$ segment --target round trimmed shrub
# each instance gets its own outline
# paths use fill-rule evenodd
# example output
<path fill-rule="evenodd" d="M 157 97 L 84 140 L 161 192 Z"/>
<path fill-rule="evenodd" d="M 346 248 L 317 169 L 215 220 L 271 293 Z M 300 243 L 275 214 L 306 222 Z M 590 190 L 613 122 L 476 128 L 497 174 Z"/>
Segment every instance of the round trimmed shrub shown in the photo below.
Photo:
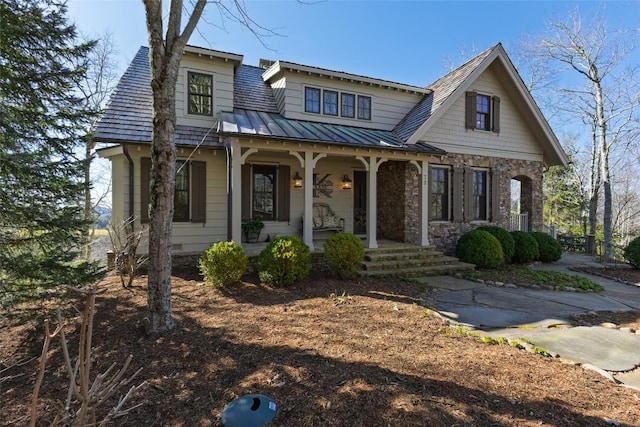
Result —
<path fill-rule="evenodd" d="M 360 238 L 351 233 L 345 232 L 340 232 L 329 237 L 324 244 L 324 258 L 331 272 L 338 277 L 344 279 L 354 277 L 359 269 L 364 257 L 364 248 Z"/>
<path fill-rule="evenodd" d="M 630 265 L 637 269 L 640 269 L 640 237 L 637 237 L 631 241 L 628 246 L 626 246 L 623 253 L 624 257 Z"/>
<path fill-rule="evenodd" d="M 498 239 L 501 245 L 503 250 L 505 263 L 510 263 L 512 259 L 513 255 L 515 251 L 515 244 L 514 240 L 509 231 L 501 227 L 497 226 L 481 226 L 476 229 L 488 232 Z"/>
<path fill-rule="evenodd" d="M 504 255 L 501 244 L 496 237 L 487 231 L 479 230 L 473 230 L 466 233 L 459 239 L 456 249 L 456 255 L 461 261 L 475 264 L 477 268 L 494 268 L 504 263 Z"/>
<path fill-rule="evenodd" d="M 539 260 L 546 263 L 558 261 L 561 258 L 563 251 L 562 245 L 558 241 L 548 234 L 543 232 L 533 232 L 531 233 L 536 240 L 538 244 L 539 254 Z"/>
<path fill-rule="evenodd" d="M 528 263 L 539 259 L 540 254 L 539 253 L 538 243 L 531 233 L 520 231 L 511 231 L 510 233 L 514 239 L 515 245 L 515 251 L 511 262 L 521 264 Z"/>
<path fill-rule="evenodd" d="M 274 285 L 281 286 L 290 285 L 295 283 L 308 275 L 311 268 L 311 258 L 309 248 L 300 238 L 293 236 L 282 236 L 272 240 L 265 249 L 261 251 L 258 257 L 258 267 L 259 277 L 262 282 Z"/>
<path fill-rule="evenodd" d="M 247 266 L 247 257 L 241 245 L 231 241 L 213 243 L 208 249 L 206 249 L 199 260 L 198 267 L 203 275 L 205 282 L 217 287 L 222 287 L 239 281 Z"/>

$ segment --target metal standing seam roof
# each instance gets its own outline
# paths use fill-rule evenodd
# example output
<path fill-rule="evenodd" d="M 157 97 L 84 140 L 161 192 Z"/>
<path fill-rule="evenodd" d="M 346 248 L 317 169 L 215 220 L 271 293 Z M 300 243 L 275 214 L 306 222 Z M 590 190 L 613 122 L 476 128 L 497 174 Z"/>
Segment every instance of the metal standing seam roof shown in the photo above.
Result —
<path fill-rule="evenodd" d="M 394 132 L 381 130 L 299 120 L 287 119 L 277 113 L 261 112 L 235 108 L 233 112 L 222 112 L 218 129 L 219 135 L 231 135 L 251 137 L 275 138 L 311 142 L 392 149 L 410 151 L 426 152 L 443 155 L 444 151 L 425 143 L 410 145 L 405 144 Z"/>

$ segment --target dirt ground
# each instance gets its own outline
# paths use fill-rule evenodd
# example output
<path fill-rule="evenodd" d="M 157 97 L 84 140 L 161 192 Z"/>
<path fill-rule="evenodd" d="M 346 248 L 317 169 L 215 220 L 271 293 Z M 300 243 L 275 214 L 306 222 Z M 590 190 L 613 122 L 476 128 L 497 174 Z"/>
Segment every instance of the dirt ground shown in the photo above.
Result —
<path fill-rule="evenodd" d="M 274 288 L 259 284 L 255 276 L 221 291 L 204 285 L 195 272 L 176 273 L 173 279 L 173 312 L 178 324 L 175 330 L 153 340 L 143 335 L 146 302 L 146 277 L 139 278 L 131 290 L 122 289 L 118 277 L 111 276 L 101 282 L 93 337 L 94 373 L 105 371 L 114 361 L 120 367 L 130 353 L 134 357 L 129 371 L 144 368 L 136 383 L 143 385 L 132 397 L 129 406 L 141 405 L 110 425 L 127 426 L 219 426 L 218 418 L 226 403 L 247 393 L 265 393 L 279 405 L 273 426 L 595 426 L 640 424 L 640 392 L 610 383 L 597 374 L 580 367 L 504 345 L 490 345 L 452 331 L 438 317 L 420 304 L 425 286 L 396 280 L 361 279 L 345 281 L 316 276 L 289 288 Z M 43 326 L 34 322 L 17 324 L 6 317 L 0 319 L 0 425 L 27 425 L 29 406 L 43 340 Z M 58 340 L 54 340 L 40 397 L 38 425 L 49 425 L 69 389 Z M 639 313 L 626 313 L 624 318 L 605 313 L 584 320 L 603 321 L 639 326 Z M 79 314 L 67 316 L 66 335 L 77 345 Z M 66 311 L 82 310 L 82 302 L 73 300 Z M 117 397 L 107 403 L 115 405 Z"/>

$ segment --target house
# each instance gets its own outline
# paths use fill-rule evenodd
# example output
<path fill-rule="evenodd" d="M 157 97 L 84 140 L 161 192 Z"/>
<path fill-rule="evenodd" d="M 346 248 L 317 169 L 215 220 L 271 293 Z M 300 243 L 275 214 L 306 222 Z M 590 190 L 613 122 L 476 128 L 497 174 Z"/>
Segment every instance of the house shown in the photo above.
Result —
<path fill-rule="evenodd" d="M 344 220 L 338 227 L 362 236 L 368 248 L 377 248 L 380 238 L 423 246 L 432 245 L 451 253 L 459 236 L 478 225 L 491 224 L 512 228 L 512 188 L 519 188 L 519 216 L 516 226 L 536 231 L 542 228 L 542 173 L 546 166 L 567 164 L 567 157 L 501 44 L 497 44 L 429 85 L 422 87 L 289 62 L 261 60 L 258 66 L 244 64 L 242 55 L 190 46 L 184 51 L 176 92 L 177 127 L 176 132 L 177 157 L 173 238 L 173 254 L 197 254 L 217 240 L 243 241 L 241 221 L 257 217 L 265 223 L 262 237 L 287 234 L 300 235 L 310 247 L 329 232 L 320 229 L 338 224 L 317 212 L 318 202 Z M 118 84 L 94 135 L 96 142 L 109 144 L 98 153 L 112 162 L 113 219 L 136 218 L 137 227 L 148 221 L 150 155 L 152 124 L 152 103 L 148 49 L 142 46 Z"/>

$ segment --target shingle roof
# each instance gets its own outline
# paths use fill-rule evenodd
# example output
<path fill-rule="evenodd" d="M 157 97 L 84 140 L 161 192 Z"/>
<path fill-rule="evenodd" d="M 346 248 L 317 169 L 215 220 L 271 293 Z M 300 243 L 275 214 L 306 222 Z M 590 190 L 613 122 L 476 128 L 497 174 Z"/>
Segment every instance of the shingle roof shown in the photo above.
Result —
<path fill-rule="evenodd" d="M 425 95 L 421 101 L 398 123 L 394 130 L 403 141 L 408 140 L 438 109 L 447 99 L 466 79 L 492 51 L 495 46 L 481 53 L 464 64 L 440 78 L 426 87 L 432 91 L 431 95 Z"/>
<path fill-rule="evenodd" d="M 426 152 L 441 154 L 443 151 L 425 143 L 407 146 L 395 133 L 388 131 L 325 123 L 288 119 L 277 113 L 261 112 L 235 108 L 233 112 L 222 112 L 217 133 L 224 135 L 239 135 L 261 137 L 272 139 L 301 140 L 310 142 L 371 147 Z"/>
<path fill-rule="evenodd" d="M 263 80 L 261 76 L 265 69 L 253 66 L 243 65 L 237 69 L 234 81 L 234 107 L 237 108 L 277 113 L 278 109 L 271 86 Z"/>

